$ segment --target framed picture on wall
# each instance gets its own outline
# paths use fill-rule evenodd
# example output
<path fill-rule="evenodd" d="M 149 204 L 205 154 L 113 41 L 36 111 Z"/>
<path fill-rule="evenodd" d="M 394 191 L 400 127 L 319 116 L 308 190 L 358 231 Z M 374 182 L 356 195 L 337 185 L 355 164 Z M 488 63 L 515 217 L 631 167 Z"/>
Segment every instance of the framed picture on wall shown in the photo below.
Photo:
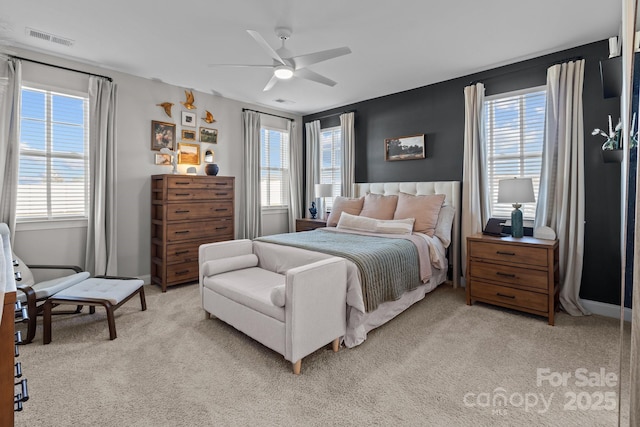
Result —
<path fill-rule="evenodd" d="M 167 154 L 161 154 L 157 153 L 156 155 L 155 153 L 155 164 L 158 165 L 166 165 L 171 166 L 171 156 Z"/>
<path fill-rule="evenodd" d="M 187 164 L 200 165 L 200 147 L 198 144 L 180 143 L 178 145 L 178 164 Z"/>
<path fill-rule="evenodd" d="M 200 142 L 213 143 L 217 143 L 218 130 L 216 129 L 207 128 L 203 127 L 200 127 Z"/>
<path fill-rule="evenodd" d="M 182 130 L 182 138 L 183 140 L 194 141 L 196 140 L 196 131 L 194 130 Z"/>
<path fill-rule="evenodd" d="M 196 127 L 196 114 L 190 112 L 182 111 L 182 126 L 195 127 Z"/>
<path fill-rule="evenodd" d="M 385 161 L 424 159 L 425 157 L 425 141 L 424 134 L 418 134 L 420 135 L 415 135 L 392 138 L 385 139 Z"/>
<path fill-rule="evenodd" d="M 176 137 L 176 124 L 157 121 L 152 121 L 151 126 L 151 150 L 159 151 L 163 148 L 169 148 L 170 150 L 174 150 Z"/>

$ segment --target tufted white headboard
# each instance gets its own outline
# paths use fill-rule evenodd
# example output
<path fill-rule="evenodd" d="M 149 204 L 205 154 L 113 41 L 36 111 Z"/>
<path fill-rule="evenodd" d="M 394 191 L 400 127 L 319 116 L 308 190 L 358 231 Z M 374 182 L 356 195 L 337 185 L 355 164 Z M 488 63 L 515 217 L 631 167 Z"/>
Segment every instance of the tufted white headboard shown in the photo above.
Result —
<path fill-rule="evenodd" d="M 459 181 L 436 181 L 432 182 L 406 182 L 384 183 L 356 183 L 353 187 L 353 193 L 354 197 L 364 196 L 368 193 L 387 195 L 396 195 L 400 192 L 415 195 L 445 194 L 445 204 L 455 208 L 455 213 L 452 228 L 451 244 L 449 249 L 453 268 L 452 274 L 454 287 L 458 287 L 460 282 L 461 274 L 460 212 L 461 194 L 461 185 Z"/>

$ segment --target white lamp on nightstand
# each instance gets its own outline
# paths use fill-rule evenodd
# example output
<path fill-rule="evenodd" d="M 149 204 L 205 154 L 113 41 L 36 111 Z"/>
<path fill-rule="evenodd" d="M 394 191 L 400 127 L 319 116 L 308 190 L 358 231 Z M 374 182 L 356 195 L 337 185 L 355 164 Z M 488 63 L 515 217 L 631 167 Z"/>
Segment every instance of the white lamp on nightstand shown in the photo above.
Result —
<path fill-rule="evenodd" d="M 315 198 L 321 198 L 322 202 L 321 206 L 322 208 L 321 212 L 323 212 L 323 217 L 320 219 L 325 219 L 326 211 L 326 206 L 325 197 L 333 197 L 333 184 L 315 184 Z"/>
<path fill-rule="evenodd" d="M 498 203 L 511 203 L 514 208 L 511 214 L 511 233 L 512 237 L 517 238 L 523 237 L 523 222 L 522 211 L 519 210 L 521 203 L 528 203 L 535 202 L 532 180 L 528 178 L 499 179 L 498 186 Z"/>

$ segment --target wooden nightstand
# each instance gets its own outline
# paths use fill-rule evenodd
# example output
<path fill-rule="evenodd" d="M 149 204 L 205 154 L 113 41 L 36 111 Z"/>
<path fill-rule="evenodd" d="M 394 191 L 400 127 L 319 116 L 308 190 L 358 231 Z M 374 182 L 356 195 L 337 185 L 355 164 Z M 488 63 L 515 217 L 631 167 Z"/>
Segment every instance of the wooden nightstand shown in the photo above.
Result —
<path fill-rule="evenodd" d="M 304 218 L 302 219 L 296 219 L 296 232 L 307 231 L 313 230 L 319 228 L 326 227 L 326 220 L 316 219 Z"/>
<path fill-rule="evenodd" d="M 467 237 L 466 304 L 471 305 L 474 300 L 501 306 L 547 317 L 550 325 L 554 325 L 554 317 L 559 289 L 559 262 L 558 241 L 536 239 L 531 237 L 516 238 L 508 237 L 495 237 L 479 234 Z"/>

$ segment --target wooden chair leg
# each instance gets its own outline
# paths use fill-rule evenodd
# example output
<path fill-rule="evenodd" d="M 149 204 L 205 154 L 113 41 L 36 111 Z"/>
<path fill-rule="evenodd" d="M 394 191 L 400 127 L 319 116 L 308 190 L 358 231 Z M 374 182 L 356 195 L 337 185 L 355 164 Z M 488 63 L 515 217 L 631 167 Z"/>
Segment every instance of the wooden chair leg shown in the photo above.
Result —
<path fill-rule="evenodd" d="M 140 297 L 141 303 L 141 311 L 146 311 L 147 307 L 146 304 L 146 300 L 143 286 L 141 286 L 139 290 Z"/>
<path fill-rule="evenodd" d="M 299 375 L 301 372 L 301 359 L 296 362 L 292 364 L 293 372 L 295 375 Z"/>
<path fill-rule="evenodd" d="M 47 300 L 44 304 L 43 319 L 43 344 L 45 345 L 51 343 L 51 318 L 52 302 Z"/>
<path fill-rule="evenodd" d="M 114 315 L 113 306 L 109 303 L 108 302 L 104 304 L 107 312 L 107 317 L 109 330 L 110 340 L 113 340 L 117 338 L 116 331 Z"/>
<path fill-rule="evenodd" d="M 338 352 L 340 347 L 340 340 L 341 339 L 337 338 L 332 342 L 332 347 L 334 352 Z"/>

